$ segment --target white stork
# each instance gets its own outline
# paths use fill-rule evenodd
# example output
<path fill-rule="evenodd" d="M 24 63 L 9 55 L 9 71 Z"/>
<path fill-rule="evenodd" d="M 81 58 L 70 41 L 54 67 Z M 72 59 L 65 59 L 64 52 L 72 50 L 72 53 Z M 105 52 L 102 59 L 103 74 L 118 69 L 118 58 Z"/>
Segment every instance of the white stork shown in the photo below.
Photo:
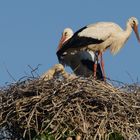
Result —
<path fill-rule="evenodd" d="M 95 53 L 92 51 L 80 51 L 75 54 L 74 52 L 68 53 L 70 54 L 64 55 L 62 53 L 61 57 L 59 54 L 58 58 L 62 57 L 60 62 L 64 65 L 70 66 L 72 70 L 73 70 L 76 75 L 80 75 L 88 77 L 89 76 L 93 75 L 94 71 L 93 67 L 95 62 L 95 57 L 96 59 Z M 63 45 L 67 43 L 69 39 L 73 36 L 73 32 L 72 29 L 68 28 L 67 28 L 63 31 L 62 35 L 58 48 L 58 50 L 57 55 L 58 53 L 61 49 L 62 47 L 63 49 Z M 103 80 L 103 76 L 99 62 L 97 65 L 97 79 L 99 79 Z"/>
<path fill-rule="evenodd" d="M 101 64 L 103 72 L 104 78 L 105 76 L 104 67 L 104 63 L 102 57 L 102 53 L 108 48 L 110 48 L 111 53 L 114 54 L 118 53 L 120 49 L 124 46 L 125 42 L 127 41 L 131 34 L 132 30 L 133 29 L 139 42 L 140 42 L 140 38 L 138 32 L 138 20 L 134 17 L 130 17 L 132 18 L 129 18 L 126 24 L 126 29 L 124 30 L 118 25 L 116 23 L 110 22 L 100 22 L 86 26 L 77 31 L 67 42 L 68 43 L 64 43 L 62 48 L 57 52 L 57 55 L 60 56 L 63 54 L 67 54 L 71 52 L 75 52 L 91 50 L 94 52 L 98 52 L 98 53 L 101 58 Z M 94 68 L 96 69 L 97 66 L 95 64 Z M 61 56 L 59 59 L 61 60 Z"/>

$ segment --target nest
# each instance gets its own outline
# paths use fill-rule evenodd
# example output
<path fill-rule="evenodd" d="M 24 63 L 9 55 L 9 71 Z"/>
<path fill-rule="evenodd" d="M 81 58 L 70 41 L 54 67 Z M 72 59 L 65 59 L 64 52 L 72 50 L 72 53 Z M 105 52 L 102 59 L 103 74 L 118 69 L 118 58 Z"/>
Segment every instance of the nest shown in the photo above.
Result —
<path fill-rule="evenodd" d="M 70 136 L 75 136 L 79 135 L 82 140 L 108 140 L 111 133 L 116 133 L 121 134 L 122 138 L 127 140 L 130 139 L 140 139 L 140 91 L 139 87 L 138 87 L 130 92 L 128 92 L 131 87 L 126 86 L 128 90 L 120 89 L 102 81 L 97 81 L 92 78 L 94 77 L 84 78 L 80 77 L 68 78 L 64 78 L 60 72 L 56 74 L 52 77 L 45 81 L 44 78 L 29 78 L 25 80 L 12 84 L 5 88 L 0 90 L 0 124 L 1 128 L 8 129 L 10 134 L 8 135 L 9 139 L 31 139 L 37 135 L 41 134 L 46 133 L 53 136 L 55 140 L 65 139 Z"/>

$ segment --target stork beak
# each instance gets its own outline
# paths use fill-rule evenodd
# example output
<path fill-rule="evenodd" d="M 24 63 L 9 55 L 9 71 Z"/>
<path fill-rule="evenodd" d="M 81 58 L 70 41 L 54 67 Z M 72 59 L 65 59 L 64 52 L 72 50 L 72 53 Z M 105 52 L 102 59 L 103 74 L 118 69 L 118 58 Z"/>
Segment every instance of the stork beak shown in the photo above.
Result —
<path fill-rule="evenodd" d="M 140 42 L 140 37 L 138 31 L 138 27 L 135 23 L 133 29 L 136 35 L 138 41 Z"/>
<path fill-rule="evenodd" d="M 59 43 L 57 50 L 61 49 L 62 46 L 65 41 L 66 37 L 65 35 L 64 37 L 63 33 Z"/>

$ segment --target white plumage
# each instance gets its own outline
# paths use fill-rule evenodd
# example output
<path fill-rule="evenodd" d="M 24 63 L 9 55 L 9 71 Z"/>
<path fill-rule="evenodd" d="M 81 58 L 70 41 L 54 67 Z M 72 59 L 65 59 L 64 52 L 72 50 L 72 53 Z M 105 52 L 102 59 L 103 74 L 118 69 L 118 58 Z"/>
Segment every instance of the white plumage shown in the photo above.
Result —
<path fill-rule="evenodd" d="M 138 20 L 134 17 L 132 17 L 127 21 L 126 28 L 124 31 L 119 25 L 115 24 L 117 23 L 107 22 L 100 22 L 86 26 L 88 27 L 77 34 L 79 35 L 77 36 L 82 37 L 86 37 L 93 38 L 99 40 L 103 40 L 103 42 L 99 44 L 90 44 L 89 43 L 88 48 L 94 51 L 99 51 L 103 52 L 104 51 L 109 47 L 112 54 L 114 54 L 118 53 L 121 48 L 122 48 L 129 37 L 132 31 L 133 28 L 134 30 L 139 41 L 140 41 L 140 39 L 138 33 L 137 27 L 138 25 Z"/>
<path fill-rule="evenodd" d="M 122 30 L 117 24 L 110 22 L 99 22 L 97 23 L 88 25 L 87 28 L 78 34 L 80 36 L 84 36 L 94 38 L 99 40 L 103 40 L 107 39 L 111 32 L 122 31 Z"/>

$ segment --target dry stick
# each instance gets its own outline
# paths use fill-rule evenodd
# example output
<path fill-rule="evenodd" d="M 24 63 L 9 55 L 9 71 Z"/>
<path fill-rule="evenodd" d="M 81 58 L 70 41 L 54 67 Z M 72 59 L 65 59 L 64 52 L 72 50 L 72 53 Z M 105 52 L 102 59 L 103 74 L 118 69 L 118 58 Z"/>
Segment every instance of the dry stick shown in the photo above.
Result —
<path fill-rule="evenodd" d="M 121 98 L 119 94 L 115 94 L 121 101 L 129 107 L 131 105 L 129 105 Z"/>
<path fill-rule="evenodd" d="M 99 140 L 102 140 L 102 137 L 99 131 L 100 131 L 101 128 L 104 124 L 105 119 L 101 120 L 101 122 L 94 137 L 94 140 L 96 140 L 97 136 L 99 136 Z"/>
<path fill-rule="evenodd" d="M 114 93 L 117 91 L 115 90 L 119 91 L 116 89 L 114 89 L 110 87 L 109 86 L 104 84 L 105 83 L 97 83 L 99 84 L 103 87 L 110 90 Z M 95 81 L 96 83 L 98 82 L 96 81 Z"/>
<path fill-rule="evenodd" d="M 77 101 L 77 106 L 80 113 L 81 117 L 83 121 L 83 125 L 84 133 L 87 133 L 87 130 L 85 120 L 82 112 L 79 104 L 78 103 Z"/>
<path fill-rule="evenodd" d="M 134 108 L 140 109 L 140 106 L 131 106 Z"/>
<path fill-rule="evenodd" d="M 73 71 L 73 73 L 80 67 L 80 63 L 79 65 L 77 65 Z"/>
<path fill-rule="evenodd" d="M 45 129 L 41 132 L 44 133 L 45 132 L 54 120 L 59 114 L 62 108 L 62 105 L 61 107 L 57 112 L 49 123 L 46 127 L 47 128 L 43 128 Z"/>
<path fill-rule="evenodd" d="M 55 139 L 58 140 L 62 137 L 62 136 L 68 129 L 69 128 L 65 128 L 62 132 L 62 134 L 59 134 L 61 135 L 57 138 Z"/>
<path fill-rule="evenodd" d="M 39 134 L 38 127 L 38 121 L 37 116 L 38 118 L 37 114 L 37 110 L 35 110 L 35 119 L 36 127 L 37 131 L 36 129 L 37 133 L 37 136 Z"/>
<path fill-rule="evenodd" d="M 30 127 L 29 125 L 32 118 L 34 114 L 36 108 L 36 104 L 34 108 L 31 113 L 31 114 L 28 119 L 27 126 L 27 127 L 24 132 L 23 135 L 23 137 L 24 139 L 27 131 L 27 128 L 31 128 Z"/>
<path fill-rule="evenodd" d="M 38 70 L 38 69 L 41 64 L 38 64 L 36 68 L 33 69 L 29 64 L 28 67 L 32 70 L 31 73 L 34 78 L 34 74 L 32 73 L 36 72 L 35 73 L 39 78 L 39 74 L 35 71 L 37 70 Z"/>
<path fill-rule="evenodd" d="M 98 139 L 102 136 L 104 138 L 102 131 L 106 136 L 108 132 L 115 130 L 121 130 L 124 137 L 128 138 L 132 135 L 138 136 L 139 134 L 138 130 L 140 125 L 135 123 L 139 123 L 140 119 L 139 111 L 139 97 L 140 89 L 137 89 L 137 96 L 131 92 L 131 94 L 127 94 L 127 92 L 122 92 L 113 87 L 106 85 L 104 87 L 104 83 L 95 81 L 90 78 L 77 78 L 73 81 L 69 79 L 61 80 L 54 77 L 53 81 L 46 81 L 46 82 L 35 80 L 28 81 L 29 84 L 21 84 L 19 83 L 13 86 L 13 85 L 6 89 L 3 93 L 6 93 L 7 96 L 3 96 L 1 100 L 2 100 L 2 104 L 8 101 L 10 101 L 6 104 L 2 105 L 2 117 L 5 118 L 7 117 L 8 121 L 10 120 L 11 124 L 15 124 L 16 119 L 12 119 L 15 115 L 14 111 L 16 107 L 16 104 L 11 104 L 14 102 L 8 99 L 14 99 L 17 101 L 20 99 L 19 107 L 20 111 L 20 116 L 16 116 L 19 121 L 20 126 L 15 126 L 22 128 L 22 132 L 27 129 L 26 137 L 29 132 L 29 128 L 26 128 L 25 127 L 25 121 L 27 126 L 28 121 L 28 127 L 36 128 L 36 122 L 35 122 L 37 118 L 33 117 L 32 116 L 30 124 L 29 122 L 29 115 L 33 110 L 33 106 L 32 102 L 35 103 L 39 103 L 38 105 L 40 109 L 38 115 L 42 120 L 46 120 L 48 127 L 55 124 L 57 127 L 59 123 L 61 124 L 60 118 L 67 119 L 71 120 L 71 116 L 83 118 L 84 119 L 78 119 L 76 124 L 71 121 L 67 123 L 67 128 L 70 129 L 72 123 L 74 128 L 79 128 L 75 130 L 82 133 L 84 139 L 93 139 L 93 131 L 97 132 L 97 128 L 100 131 L 96 134 Z M 111 127 L 101 126 L 104 128 L 99 128 L 102 118 L 106 116 L 106 110 L 109 114 L 109 118 L 104 121 L 109 123 Z M 61 113 L 57 112 L 62 105 L 65 100 L 70 98 L 73 102 L 69 102 L 69 106 L 66 106 L 60 110 Z M 49 120 L 47 115 L 43 117 L 40 115 L 44 115 L 43 110 L 47 110 L 50 117 L 50 113 L 54 116 L 53 120 Z M 59 128 L 53 133 L 56 138 L 63 135 Z M 84 94 L 84 98 L 81 99 L 81 94 L 76 94 L 76 92 L 82 89 L 83 93 L 86 87 L 86 94 Z M 90 125 L 91 129 L 88 129 L 88 125 L 84 124 L 86 118 L 91 121 Z M 35 92 L 35 95 L 30 97 L 22 98 L 28 94 L 23 93 L 31 93 L 32 91 Z M 18 95 L 18 100 L 16 94 L 17 88 L 23 89 Z M 80 102 L 77 102 L 80 100 L 85 106 L 85 110 L 82 110 Z M 130 125 L 130 120 L 135 119 L 133 116 L 137 117 L 136 121 L 131 123 L 134 125 Z M 100 108 L 100 104 L 107 107 L 105 111 Z M 88 130 L 88 134 L 83 133 L 83 128 Z M 14 110 L 8 116 L 10 106 L 12 106 L 10 110 Z M 54 103 L 48 102 L 50 96 Z M 80 105 L 72 104 L 76 102 Z M 97 105 L 97 109 L 94 109 L 95 105 Z M 69 115 L 66 117 L 65 111 Z M 28 110 L 28 107 L 32 108 L 31 110 Z M 38 92 L 40 96 L 36 96 Z M 77 107 L 77 111 L 73 110 Z M 34 112 L 34 116 L 38 112 Z M 59 126 L 64 130 L 63 126 Z M 111 93 L 115 91 L 116 94 Z M 41 102 L 40 98 L 44 100 Z M 78 127 L 78 126 L 82 125 L 82 127 Z M 55 114 L 59 113 L 58 116 Z M 71 131 L 75 132 L 74 129 Z M 40 129 L 40 134 L 42 131 Z M 109 104 L 105 104 L 109 102 Z M 26 116 L 28 115 L 28 119 Z M 123 126 L 123 124 L 127 124 Z"/>
<path fill-rule="evenodd" d="M 5 65 L 5 68 L 7 72 L 14 82 L 16 82 L 16 80 L 9 71 Z"/>

